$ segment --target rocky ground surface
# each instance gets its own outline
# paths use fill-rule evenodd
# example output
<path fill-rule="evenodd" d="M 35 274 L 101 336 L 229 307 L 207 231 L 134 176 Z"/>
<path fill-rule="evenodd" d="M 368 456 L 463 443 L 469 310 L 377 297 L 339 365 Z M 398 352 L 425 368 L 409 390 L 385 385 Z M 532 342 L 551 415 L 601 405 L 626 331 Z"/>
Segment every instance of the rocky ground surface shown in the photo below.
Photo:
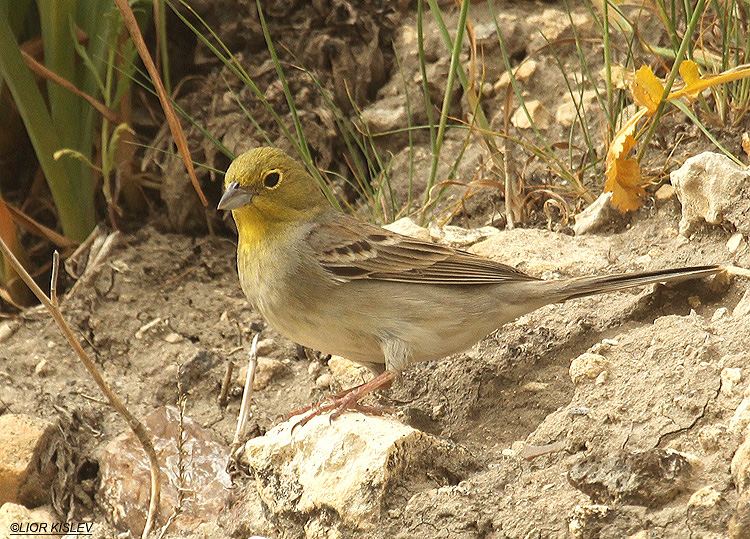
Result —
<path fill-rule="evenodd" d="M 499 329 L 464 354 L 411 367 L 381 401 L 397 413 L 375 418 L 351 412 L 329 424 L 325 416 L 293 431 L 279 417 L 363 375 L 342 359 L 310 358 L 267 327 L 242 297 L 234 270 L 234 243 L 224 239 L 162 234 L 147 228 L 133 235 L 123 235 L 89 280 L 63 301 L 65 316 L 114 388 L 138 417 L 146 417 L 169 464 L 162 513 L 166 518 L 181 506 L 171 530 L 212 536 L 323 537 L 727 537 L 730 518 L 746 534 L 748 443 L 742 444 L 749 419 L 750 286 L 747 280 L 696 282 L 581 299 L 541 309 Z M 107 405 L 47 314 L 34 309 L 1 326 L 6 335 L 0 351 L 3 436 L 13 431 L 21 438 L 3 442 L 0 461 L 19 475 L 13 492 L 3 491 L 4 500 L 37 508 L 22 519 L 46 520 L 51 500 L 60 514 L 96 522 L 101 537 L 143 522 L 149 482 L 132 442 L 114 437 L 128 428 Z M 681 207 L 674 197 L 638 214 L 617 234 L 572 236 L 541 230 L 499 231 L 467 248 L 541 276 L 565 276 L 730 261 L 750 267 L 747 237 L 732 254 L 726 244 L 732 235 L 720 227 L 700 226 L 690 239 L 677 234 Z M 235 424 L 244 373 L 234 369 L 225 407 L 217 402 L 228 364 L 244 365 L 247 343 L 260 332 L 259 369 L 251 406 L 251 440 L 233 476 L 224 473 Z M 19 509 L 6 503 L 4 522 L 17 521 Z M 477 234 L 448 228 L 452 243 Z M 175 442 L 181 431 L 187 439 L 179 451 Z"/>
<path fill-rule="evenodd" d="M 196 221 L 177 161 L 164 167 L 166 211 L 138 231 L 112 235 L 110 247 L 80 265 L 88 269 L 75 279 L 63 275 L 68 292 L 61 299 L 64 316 L 117 394 L 148 427 L 164 464 L 160 525 L 172 536 L 211 537 L 586 539 L 739 539 L 750 534 L 750 280 L 725 278 L 632 290 L 545 307 L 504 326 L 464 353 L 408 368 L 390 391 L 372 400 L 395 411 L 380 417 L 348 412 L 331 423 L 324 416 L 294 429 L 282 416 L 331 392 L 363 381 L 368 374 L 344 359 L 303 350 L 273 332 L 243 298 L 236 276 L 233 240 L 228 237 L 164 232 L 166 222 L 185 230 Z M 109 407 L 47 313 L 37 307 L 0 323 L 0 538 L 13 531 L 12 524 L 75 522 L 94 537 L 137 536 L 143 525 L 149 490 L 148 470 L 125 422 Z M 750 267 L 750 181 L 745 170 L 712 153 L 697 157 L 628 217 L 608 210 L 606 200 L 582 214 L 583 201 L 570 199 L 569 212 L 578 214 L 572 227 L 553 214 L 549 228 L 502 229 L 500 193 L 486 188 L 468 201 L 450 226 L 424 229 L 400 220 L 396 230 L 469 250 L 546 279 L 715 263 Z M 553 138 L 563 139 L 571 108 L 560 84 L 549 77 L 555 58 L 530 52 L 544 46 L 539 27 L 550 40 L 570 37 L 570 22 L 557 4 L 512 3 L 500 12 L 515 57 L 530 55 L 523 82 L 539 92 L 540 105 L 532 107 Z M 186 109 L 212 111 L 211 130 L 235 152 L 259 144 L 258 132 L 233 109 L 217 71 L 205 79 L 202 93 L 186 93 Z M 386 131 L 407 124 L 400 75 L 361 81 L 357 99 L 378 93 L 362 114 L 374 130 Z M 237 461 L 227 469 L 245 374 L 248 344 L 259 334 L 258 359 L 246 445 L 239 448 Z M 415 16 L 400 9 L 376 12 L 388 21 L 376 35 L 394 39 L 403 52 L 414 45 Z M 377 139 L 394 153 L 394 197 L 407 197 L 409 157 L 402 134 Z M 490 161 L 478 141 L 468 144 L 456 176 L 466 180 L 490 177 Z M 335 168 L 335 132 L 328 129 L 313 138 L 322 167 Z M 416 139 L 412 182 L 419 189 L 431 160 L 426 139 Z M 448 71 L 435 29 L 427 45 L 431 76 Z M 685 128 L 676 157 L 698 154 L 712 146 Z M 498 66 L 486 74 L 488 99 L 502 101 L 507 85 Z M 324 48 L 341 71 L 363 69 L 349 62 L 335 39 Z M 357 50 L 370 71 L 393 58 L 361 45 Z M 493 27 L 479 10 L 474 28 L 491 54 Z M 413 60 L 404 52 L 400 62 L 414 93 L 422 91 Z M 458 155 L 466 141 L 450 134 L 444 156 Z M 218 26 L 229 39 L 252 16 Z M 530 222 L 543 226 L 548 219 L 541 206 L 532 208 Z M 303 121 L 321 127 L 321 109 L 312 107 Z M 206 149 L 202 159 L 224 169 L 221 156 Z M 464 195 L 460 188 L 446 197 L 446 212 Z M 534 179 L 517 148 L 511 158 Z M 459 98 L 452 115 L 466 115 Z M 255 75 L 274 78 L 267 65 Z M 273 84 L 267 95 L 284 101 Z M 257 53 L 263 41 L 243 44 Z M 585 31 L 585 13 L 574 15 Z M 451 168 L 445 156 L 440 175 Z M 738 150 L 739 137 L 726 143 Z M 280 2 L 276 19 L 286 17 Z M 218 200 L 217 183 L 208 190 Z M 520 115 L 513 124 L 524 130 Z"/>

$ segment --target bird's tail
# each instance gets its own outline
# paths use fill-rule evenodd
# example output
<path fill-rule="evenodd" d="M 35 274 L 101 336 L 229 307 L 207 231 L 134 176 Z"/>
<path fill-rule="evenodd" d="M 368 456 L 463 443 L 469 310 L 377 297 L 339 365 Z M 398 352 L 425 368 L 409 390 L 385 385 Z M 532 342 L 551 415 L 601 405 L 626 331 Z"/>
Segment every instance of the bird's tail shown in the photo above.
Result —
<path fill-rule="evenodd" d="M 544 292 L 548 298 L 553 298 L 550 302 L 561 302 L 570 299 L 610 292 L 623 289 L 657 283 L 674 282 L 710 276 L 721 272 L 725 270 L 724 266 L 718 265 L 708 265 L 634 273 L 615 274 L 603 276 L 585 277 L 552 281 L 544 281 L 546 290 Z"/>

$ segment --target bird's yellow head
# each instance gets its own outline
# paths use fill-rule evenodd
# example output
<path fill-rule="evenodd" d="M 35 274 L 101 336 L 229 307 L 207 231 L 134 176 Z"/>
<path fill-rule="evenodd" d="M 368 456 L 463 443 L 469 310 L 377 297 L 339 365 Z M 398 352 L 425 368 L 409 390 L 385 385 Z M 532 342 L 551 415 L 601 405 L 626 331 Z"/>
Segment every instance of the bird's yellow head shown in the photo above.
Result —
<path fill-rule="evenodd" d="M 267 229 L 282 223 L 294 223 L 307 220 L 329 205 L 318 184 L 302 165 L 281 150 L 267 147 L 262 147 L 243 153 L 232 162 L 225 175 L 225 191 L 218 205 L 218 209 L 231 210 L 241 236 L 262 234 Z"/>

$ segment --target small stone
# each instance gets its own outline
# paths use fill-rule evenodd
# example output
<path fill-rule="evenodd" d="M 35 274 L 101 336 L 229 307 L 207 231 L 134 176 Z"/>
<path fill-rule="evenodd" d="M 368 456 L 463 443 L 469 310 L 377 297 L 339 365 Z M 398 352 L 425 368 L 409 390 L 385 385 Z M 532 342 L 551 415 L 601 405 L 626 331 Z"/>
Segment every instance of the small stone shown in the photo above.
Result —
<path fill-rule="evenodd" d="M 521 453 L 527 445 L 526 441 L 522 440 L 517 440 L 513 442 L 512 442 L 510 450 L 512 451 L 514 456 Z"/>
<path fill-rule="evenodd" d="M 370 131 L 375 134 L 389 133 L 401 128 L 407 124 L 407 109 L 404 103 L 403 96 L 388 96 L 373 103 L 364 109 L 361 114 L 361 120 L 366 123 Z"/>
<path fill-rule="evenodd" d="M 183 338 L 182 336 L 175 332 L 170 332 L 164 337 L 164 341 L 170 344 L 175 344 L 180 342 L 184 339 Z"/>
<path fill-rule="evenodd" d="M 307 371 L 310 376 L 313 377 L 317 378 L 317 377 L 320 373 L 322 369 L 322 365 L 317 361 L 311 361 L 308 365 Z"/>
<path fill-rule="evenodd" d="M 742 435 L 745 429 L 750 422 L 750 396 L 745 396 L 736 409 L 728 425 L 729 431 L 735 435 Z"/>
<path fill-rule="evenodd" d="M 332 379 L 331 375 L 328 373 L 324 373 L 317 377 L 315 381 L 315 386 L 320 389 L 329 389 L 331 385 Z"/>
<path fill-rule="evenodd" d="M 744 440 L 735 453 L 732 459 L 730 468 L 731 474 L 739 496 L 736 513 L 733 517 L 729 527 L 732 539 L 738 539 L 747 537 L 750 532 L 750 521 L 748 518 L 750 515 L 750 433 L 745 433 Z"/>
<path fill-rule="evenodd" d="M 591 497 L 595 503 L 621 503 L 633 505 L 640 505 L 653 508 L 666 504 L 687 489 L 695 459 L 673 450 L 656 448 L 648 450 L 631 452 L 621 451 L 610 454 L 599 455 L 593 454 L 582 458 L 568 471 L 568 481 L 577 489 Z"/>
<path fill-rule="evenodd" d="M 663 202 L 668 200 L 675 196 L 675 188 L 670 184 L 663 184 L 655 193 L 654 195 L 657 201 Z"/>
<path fill-rule="evenodd" d="M 445 414 L 446 410 L 446 406 L 444 403 L 440 403 L 432 407 L 432 416 L 433 418 L 437 418 L 441 417 Z"/>
<path fill-rule="evenodd" d="M 715 322 L 723 318 L 727 317 L 729 313 L 728 308 L 724 307 L 721 307 L 716 310 L 712 316 L 711 321 Z"/>
<path fill-rule="evenodd" d="M 714 453 L 717 451 L 729 440 L 728 427 L 722 424 L 715 424 L 702 427 L 698 433 L 698 440 L 702 448 L 707 454 Z"/>
<path fill-rule="evenodd" d="M 415 222 L 408 217 L 404 217 L 392 223 L 382 226 L 388 230 L 417 239 L 425 241 L 431 241 L 431 235 L 429 230 L 416 224 Z"/>
<path fill-rule="evenodd" d="M 257 391 L 265 389 L 274 379 L 281 378 L 289 372 L 289 367 L 280 360 L 266 357 L 258 357 L 256 370 L 253 385 L 253 389 Z M 244 380 L 247 372 L 247 367 L 243 366 L 240 370 L 240 380 Z"/>
<path fill-rule="evenodd" d="M 57 471 L 55 463 L 51 456 L 57 444 L 61 443 L 58 438 L 58 431 L 53 424 L 42 419 L 30 416 L 8 413 L 0 416 L 0 505 L 9 502 L 35 507 L 50 502 L 50 486 Z"/>
<path fill-rule="evenodd" d="M 143 422 L 156 448 L 162 471 L 162 484 L 158 527 L 163 525 L 177 504 L 179 488 L 188 493 L 183 502 L 183 510 L 171 523 L 170 531 L 177 534 L 185 534 L 203 523 L 213 522 L 230 501 L 232 482 L 225 469 L 229 455 L 225 444 L 214 439 L 213 435 L 190 418 L 180 415 L 176 407 L 160 407 L 144 418 Z M 104 513 L 115 527 L 134 536 L 140 536 L 145 522 L 150 490 L 150 474 L 147 458 L 131 430 L 127 430 L 98 450 L 100 486 L 96 498 Z M 184 458 L 178 457 L 181 450 Z"/>
<path fill-rule="evenodd" d="M 750 289 L 747 289 L 740 301 L 735 307 L 732 312 L 732 318 L 740 318 L 750 314 Z"/>
<path fill-rule="evenodd" d="M 256 348 L 256 352 L 258 356 L 269 356 L 278 348 L 273 338 L 266 338 L 258 341 Z"/>
<path fill-rule="evenodd" d="M 520 107 L 516 110 L 511 118 L 511 123 L 516 127 L 520 129 L 530 129 L 533 123 L 538 129 L 543 130 L 548 129 L 552 121 L 552 116 L 539 100 L 529 100 L 525 102 L 526 108 Z M 531 121 L 529 120 L 530 115 Z"/>
<path fill-rule="evenodd" d="M 494 94 L 494 88 L 492 84 L 488 82 L 485 82 L 482 86 L 482 95 L 487 98 L 492 97 Z"/>
<path fill-rule="evenodd" d="M 587 113 L 596 102 L 597 98 L 597 93 L 593 90 L 585 90 L 582 96 L 577 94 L 574 96 L 566 92 L 562 97 L 555 113 L 555 122 L 566 128 L 570 127 L 578 120 L 579 114 L 585 119 Z"/>
<path fill-rule="evenodd" d="M 741 244 L 743 239 L 743 235 L 738 232 L 733 234 L 726 243 L 726 246 L 729 252 L 733 254 L 738 250 Z"/>
<path fill-rule="evenodd" d="M 611 510 L 605 505 L 576 505 L 568 516 L 568 527 L 570 535 L 573 539 L 587 539 L 599 536 L 599 531 L 608 515 Z"/>
<path fill-rule="evenodd" d="M 608 363 L 606 358 L 602 355 L 586 352 L 571 361 L 569 372 L 570 377 L 575 386 L 588 380 L 596 379 L 606 368 Z"/>
<path fill-rule="evenodd" d="M 595 381 L 595 385 L 601 386 L 602 385 L 606 384 L 606 383 L 608 379 L 608 371 L 604 370 L 596 377 Z"/>
<path fill-rule="evenodd" d="M 740 234 L 750 234 L 750 172 L 743 166 L 739 165 L 724 155 L 711 152 L 705 152 L 687 159 L 681 168 L 670 173 L 671 183 L 675 188 L 682 207 L 682 217 L 679 225 L 680 235 L 689 236 L 702 221 L 714 225 L 720 225 L 726 222 L 734 226 Z"/>
<path fill-rule="evenodd" d="M 11 320 L 6 322 L 0 323 L 0 342 L 3 342 L 9 339 L 17 330 L 20 326 L 20 322 Z"/>
<path fill-rule="evenodd" d="M 521 389 L 528 392 L 541 392 L 546 390 L 549 385 L 548 383 L 540 382 L 529 382 L 524 384 Z"/>
<path fill-rule="evenodd" d="M 45 359 L 40 360 L 35 366 L 34 370 L 34 374 L 41 377 L 45 377 L 52 373 L 53 369 L 49 364 L 49 362 Z"/>
<path fill-rule="evenodd" d="M 688 302 L 693 309 L 696 309 L 700 307 L 702 303 L 701 302 L 699 297 L 697 296 L 689 296 L 688 298 Z"/>
<path fill-rule="evenodd" d="M 721 380 L 721 387 L 720 391 L 722 395 L 730 397 L 734 395 L 735 391 L 735 388 L 742 378 L 742 373 L 740 368 L 723 368 L 720 376 Z"/>
<path fill-rule="evenodd" d="M 581 235 L 595 232 L 613 224 L 620 223 L 623 219 L 623 214 L 612 206 L 611 201 L 613 192 L 604 192 L 590 205 L 581 212 L 575 216 L 575 222 L 573 229 L 576 235 Z"/>
<path fill-rule="evenodd" d="M 687 515 L 690 529 L 695 536 L 706 537 L 710 537 L 709 533 L 716 533 L 715 537 L 719 537 L 718 532 L 725 531 L 731 514 L 731 510 L 727 501 L 722 494 L 712 486 L 708 485 L 694 492 L 689 499 L 687 506 Z"/>
<path fill-rule="evenodd" d="M 339 356 L 332 356 L 328 362 L 328 366 L 334 379 L 343 390 L 352 388 L 362 384 L 372 378 L 372 372 L 366 368 Z"/>

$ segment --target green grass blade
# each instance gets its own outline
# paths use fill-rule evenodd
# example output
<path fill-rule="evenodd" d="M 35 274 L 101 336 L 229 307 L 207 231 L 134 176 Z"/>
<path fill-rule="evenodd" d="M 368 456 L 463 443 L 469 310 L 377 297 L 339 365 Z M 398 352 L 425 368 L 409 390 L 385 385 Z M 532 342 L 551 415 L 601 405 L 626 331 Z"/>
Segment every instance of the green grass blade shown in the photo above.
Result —
<path fill-rule="evenodd" d="M 0 72 L 9 88 L 25 124 L 26 129 L 48 183 L 57 207 L 62 228 L 65 236 L 75 241 L 83 241 L 95 225 L 95 220 L 92 191 L 82 188 L 81 182 L 74 182 L 63 165 L 53 159 L 53 153 L 64 146 L 58 141 L 53 122 L 34 80 L 25 64 L 14 36 L 6 20 L 0 17 L 0 48 L 3 52 L 0 56 Z"/>

